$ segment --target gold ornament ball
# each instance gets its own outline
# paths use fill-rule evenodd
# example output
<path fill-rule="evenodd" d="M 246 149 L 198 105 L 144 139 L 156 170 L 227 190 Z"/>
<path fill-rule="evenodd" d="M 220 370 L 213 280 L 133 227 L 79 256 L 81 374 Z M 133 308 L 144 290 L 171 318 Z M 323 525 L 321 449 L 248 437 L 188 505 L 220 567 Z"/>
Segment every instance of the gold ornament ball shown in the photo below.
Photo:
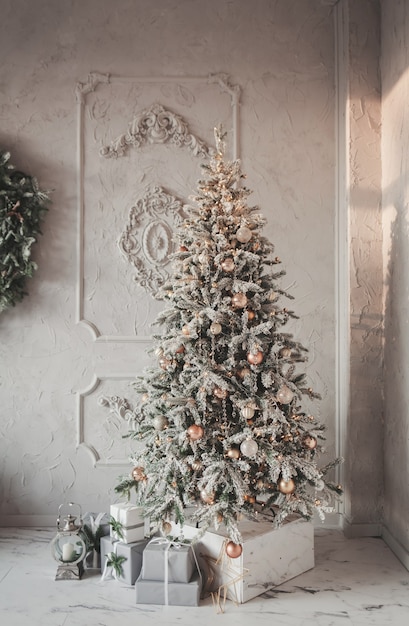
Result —
<path fill-rule="evenodd" d="M 236 234 L 237 240 L 241 243 L 245 243 L 249 242 L 252 237 L 252 232 L 248 227 L 244 226 L 242 226 L 237 230 Z"/>
<path fill-rule="evenodd" d="M 203 430 L 202 426 L 201 426 L 197 424 L 193 424 L 187 429 L 187 433 L 189 437 L 192 441 L 196 441 L 202 438 L 204 434 L 204 430 Z"/>
<path fill-rule="evenodd" d="M 147 477 L 145 477 L 144 468 L 140 466 L 136 466 L 138 467 L 134 467 L 132 471 L 132 476 L 134 480 L 138 482 L 143 480 Z"/>
<path fill-rule="evenodd" d="M 161 358 L 159 361 L 159 363 L 160 367 L 164 370 L 167 370 L 168 368 L 172 363 L 173 362 L 169 359 L 165 358 Z"/>
<path fill-rule="evenodd" d="M 219 387 L 215 387 L 213 391 L 214 396 L 218 398 L 219 399 L 224 399 L 227 397 L 228 393 L 229 392 L 225 389 Z"/>
<path fill-rule="evenodd" d="M 218 335 L 222 332 L 222 328 L 221 324 L 217 322 L 213 322 L 210 326 L 210 333 L 213 335 Z"/>
<path fill-rule="evenodd" d="M 206 504 L 214 504 L 214 495 L 213 493 L 209 493 L 204 490 L 203 489 L 200 493 L 200 497 L 202 501 Z"/>
<path fill-rule="evenodd" d="M 278 484 L 278 488 L 280 492 L 287 495 L 288 494 L 292 494 L 295 490 L 295 483 L 293 479 L 289 479 L 288 481 L 281 479 Z"/>
<path fill-rule="evenodd" d="M 303 445 L 307 448 L 311 450 L 315 449 L 317 446 L 317 440 L 315 437 L 308 435 L 304 437 L 303 441 Z"/>
<path fill-rule="evenodd" d="M 246 305 L 248 300 L 246 295 L 244 293 L 238 292 L 233 295 L 232 300 L 232 304 L 237 308 L 244 308 Z"/>
<path fill-rule="evenodd" d="M 249 309 L 247 312 L 248 320 L 250 321 L 254 319 L 255 317 L 255 312 Z"/>
<path fill-rule="evenodd" d="M 237 372 L 237 374 L 239 377 L 239 378 L 243 379 L 247 376 L 251 374 L 251 373 L 250 369 L 246 368 L 243 368 Z"/>
<path fill-rule="evenodd" d="M 232 459 L 239 459 L 240 457 L 240 453 L 239 449 L 235 448 L 231 448 L 226 452 L 226 456 Z"/>
<path fill-rule="evenodd" d="M 247 358 L 247 360 L 250 364 L 255 365 L 262 363 L 264 357 L 263 352 L 259 351 L 255 353 L 248 353 Z"/>
<path fill-rule="evenodd" d="M 292 352 L 290 348 L 286 347 L 280 350 L 280 355 L 284 358 L 288 358 L 291 356 Z"/>
<path fill-rule="evenodd" d="M 294 396 L 294 393 L 285 385 L 283 385 L 277 392 L 276 397 L 279 403 L 282 404 L 290 404 Z"/>
<path fill-rule="evenodd" d="M 196 460 L 192 462 L 191 466 L 194 471 L 199 471 L 202 469 L 203 465 L 203 464 L 201 460 Z"/>
<path fill-rule="evenodd" d="M 175 350 L 176 354 L 183 354 L 185 351 L 185 347 L 186 346 L 182 345 L 180 347 Z"/>
<path fill-rule="evenodd" d="M 237 558 L 241 556 L 242 552 L 242 546 L 231 541 L 229 541 L 226 546 L 225 550 L 227 555 L 231 558 Z"/>
<path fill-rule="evenodd" d="M 235 265 L 234 260 L 230 257 L 228 257 L 221 262 L 221 268 L 222 268 L 224 272 L 230 273 L 234 271 L 235 267 Z"/>
<path fill-rule="evenodd" d="M 170 533 L 172 529 L 172 525 L 170 522 L 166 521 L 165 520 L 162 524 L 162 530 L 163 534 L 167 535 L 170 534 Z"/>
<path fill-rule="evenodd" d="M 185 336 L 190 336 L 190 330 L 188 326 L 186 325 L 182 327 L 182 334 Z"/>

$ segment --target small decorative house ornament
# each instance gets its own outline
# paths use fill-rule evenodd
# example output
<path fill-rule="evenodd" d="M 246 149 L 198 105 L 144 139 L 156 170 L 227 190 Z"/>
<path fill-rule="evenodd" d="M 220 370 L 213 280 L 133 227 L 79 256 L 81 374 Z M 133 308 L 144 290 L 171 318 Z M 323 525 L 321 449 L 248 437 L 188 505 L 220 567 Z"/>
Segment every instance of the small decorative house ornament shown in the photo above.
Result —
<path fill-rule="evenodd" d="M 63 523 L 61 523 L 61 511 L 65 504 L 61 504 L 59 508 L 57 522 L 57 533 L 51 543 L 51 551 L 54 558 L 59 564 L 57 571 L 55 580 L 80 580 L 84 571 L 83 562 L 87 553 L 87 539 L 84 533 L 83 528 L 82 514 L 80 505 L 70 502 L 67 507 L 78 507 L 79 511 L 79 520 L 76 524 L 77 517 L 70 513 L 63 518 Z"/>

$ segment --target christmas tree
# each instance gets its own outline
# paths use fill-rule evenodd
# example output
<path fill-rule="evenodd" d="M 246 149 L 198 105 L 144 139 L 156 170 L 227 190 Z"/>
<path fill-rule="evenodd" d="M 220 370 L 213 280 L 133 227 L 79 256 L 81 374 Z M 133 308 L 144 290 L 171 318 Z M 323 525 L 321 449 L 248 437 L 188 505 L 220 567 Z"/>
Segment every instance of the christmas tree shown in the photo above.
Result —
<path fill-rule="evenodd" d="M 283 329 L 294 313 L 281 303 L 291 297 L 279 285 L 283 272 L 273 246 L 261 233 L 265 221 L 258 208 L 247 205 L 249 190 L 241 184 L 243 178 L 240 163 L 227 161 L 224 156 L 224 135 L 216 129 L 216 152 L 203 167 L 204 175 L 188 217 L 176 234 L 178 251 L 174 254 L 172 279 L 164 286 L 161 295 L 168 305 L 157 319 L 162 334 L 154 336 L 154 352 L 158 362 L 133 384 L 140 395 L 138 405 L 133 409 L 134 429 L 128 435 L 141 443 L 131 460 L 133 467 L 131 477 L 122 477 L 115 491 L 128 495 L 135 488 L 137 504 L 142 505 L 155 530 L 168 534 L 171 520 L 184 525 L 187 512 L 203 528 L 225 524 L 229 539 L 238 547 L 241 541 L 238 521 L 243 517 L 259 517 L 268 511 L 277 527 L 294 512 L 310 520 L 315 510 L 322 519 L 333 509 L 332 502 L 341 491 L 340 486 L 328 480 L 327 473 L 338 463 L 337 459 L 320 468 L 316 462 L 324 439 L 324 426 L 302 406 L 303 395 L 314 401 L 320 397 L 306 382 L 306 375 L 295 370 L 306 358 L 306 349 Z"/>

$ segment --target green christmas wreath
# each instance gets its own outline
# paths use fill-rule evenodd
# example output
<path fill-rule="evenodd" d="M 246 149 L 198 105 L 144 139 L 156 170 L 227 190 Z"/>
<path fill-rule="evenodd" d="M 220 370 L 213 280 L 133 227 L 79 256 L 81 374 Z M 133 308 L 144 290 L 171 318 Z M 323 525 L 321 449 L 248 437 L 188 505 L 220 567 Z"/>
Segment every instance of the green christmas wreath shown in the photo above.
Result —
<path fill-rule="evenodd" d="M 49 200 L 48 194 L 40 190 L 36 179 L 16 170 L 10 162 L 10 152 L 0 152 L 0 313 L 22 300 L 27 293 L 25 289 L 26 279 L 32 276 L 37 267 L 36 263 L 31 259 L 31 247 L 37 240 L 38 235 L 41 234 L 40 223 L 46 211 Z"/>

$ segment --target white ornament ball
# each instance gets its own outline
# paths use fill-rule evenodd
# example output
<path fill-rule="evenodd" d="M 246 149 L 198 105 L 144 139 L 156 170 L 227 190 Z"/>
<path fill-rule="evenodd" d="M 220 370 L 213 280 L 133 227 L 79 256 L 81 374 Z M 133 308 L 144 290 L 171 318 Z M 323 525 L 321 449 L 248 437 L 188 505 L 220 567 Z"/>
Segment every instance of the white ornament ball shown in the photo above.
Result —
<path fill-rule="evenodd" d="M 153 420 L 153 425 L 155 429 L 155 430 L 159 431 L 163 430 L 168 426 L 168 422 L 167 418 L 163 415 L 157 415 Z"/>
<path fill-rule="evenodd" d="M 221 333 L 222 329 L 222 328 L 221 324 L 217 322 L 213 322 L 210 327 L 210 333 L 214 335 L 217 335 Z"/>
<path fill-rule="evenodd" d="M 249 439 L 247 439 L 242 442 L 240 446 L 240 450 L 242 454 L 248 457 L 254 457 L 257 453 L 258 449 L 258 445 L 255 440 Z"/>
<path fill-rule="evenodd" d="M 236 235 L 239 242 L 244 243 L 245 243 L 249 242 L 252 237 L 252 231 L 247 227 L 245 226 L 241 226 L 237 231 Z"/>
<path fill-rule="evenodd" d="M 325 485 L 324 481 L 320 479 L 320 481 L 319 479 L 315 485 L 315 489 L 318 491 L 322 491 L 324 489 Z"/>
<path fill-rule="evenodd" d="M 249 406 L 245 406 L 242 410 L 243 417 L 246 419 L 251 419 L 254 415 L 255 411 L 253 407 Z"/>

